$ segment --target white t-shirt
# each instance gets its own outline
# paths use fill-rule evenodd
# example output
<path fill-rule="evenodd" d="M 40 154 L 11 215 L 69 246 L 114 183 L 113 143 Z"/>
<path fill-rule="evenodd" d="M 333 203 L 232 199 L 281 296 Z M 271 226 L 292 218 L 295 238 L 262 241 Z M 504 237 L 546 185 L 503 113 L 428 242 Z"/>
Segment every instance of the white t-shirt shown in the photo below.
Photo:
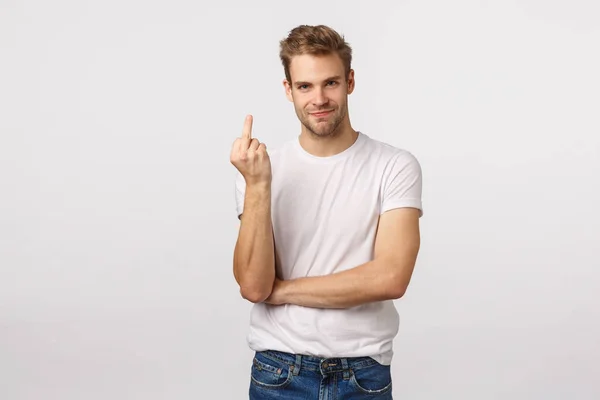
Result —
<path fill-rule="evenodd" d="M 411 153 L 376 140 L 360 132 L 356 141 L 345 151 L 330 157 L 312 156 L 302 148 L 297 137 L 274 151 L 269 151 L 272 169 L 272 222 L 275 244 L 277 276 L 285 280 L 303 277 L 324 275 L 352 268 L 372 260 L 379 216 L 390 209 L 405 207 L 417 208 L 422 211 L 422 176 L 419 162 Z M 261 303 L 253 304 L 247 341 L 251 349 L 256 351 L 271 350 L 328 358 L 369 356 L 386 365 L 391 363 L 393 352 L 393 340 L 399 329 L 399 317 L 393 301 L 382 301 L 345 309 L 326 309 L 287 305 L 275 306 Z M 237 216 L 243 213 L 245 182 L 239 171 L 236 180 Z"/>

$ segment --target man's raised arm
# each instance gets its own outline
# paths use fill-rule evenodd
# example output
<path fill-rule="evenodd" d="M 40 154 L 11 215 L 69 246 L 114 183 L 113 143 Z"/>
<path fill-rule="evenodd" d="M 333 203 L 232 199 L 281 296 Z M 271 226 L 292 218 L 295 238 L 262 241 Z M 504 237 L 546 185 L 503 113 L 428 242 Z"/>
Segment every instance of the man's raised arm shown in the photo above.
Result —
<path fill-rule="evenodd" d="M 271 293 L 275 276 L 274 243 L 271 218 L 271 165 L 265 144 L 252 137 L 252 116 L 247 116 L 244 125 L 242 136 L 234 142 L 231 153 L 231 163 L 240 171 L 246 182 L 243 213 L 240 218 L 241 222 L 239 233 L 234 252 L 233 266 L 235 279 L 239 285 L 242 297 L 254 303 L 265 301 Z"/>

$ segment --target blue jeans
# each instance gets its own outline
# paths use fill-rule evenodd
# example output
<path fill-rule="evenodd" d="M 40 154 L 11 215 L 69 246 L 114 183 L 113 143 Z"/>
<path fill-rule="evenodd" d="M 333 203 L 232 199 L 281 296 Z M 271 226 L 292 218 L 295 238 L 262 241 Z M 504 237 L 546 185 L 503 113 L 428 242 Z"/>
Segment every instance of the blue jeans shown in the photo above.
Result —
<path fill-rule="evenodd" d="M 380 364 L 371 357 L 347 358 L 335 358 L 325 359 L 311 356 L 297 355 L 275 351 L 264 351 L 255 353 L 251 370 L 251 379 L 249 393 L 249 400 L 267 400 L 278 399 L 301 400 L 359 400 L 363 399 L 392 400 L 392 383 L 390 366 Z"/>

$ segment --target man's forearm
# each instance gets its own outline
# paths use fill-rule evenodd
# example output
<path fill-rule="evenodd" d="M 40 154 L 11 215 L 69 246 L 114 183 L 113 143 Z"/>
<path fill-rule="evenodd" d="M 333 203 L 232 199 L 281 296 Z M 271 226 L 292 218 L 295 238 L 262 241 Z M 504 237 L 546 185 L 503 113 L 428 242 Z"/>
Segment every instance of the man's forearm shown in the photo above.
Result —
<path fill-rule="evenodd" d="M 400 298 L 404 293 L 408 284 L 406 274 L 402 274 L 397 266 L 392 266 L 388 260 L 381 259 L 369 262 L 348 270 L 329 275 L 321 276 L 300 278 L 286 281 L 276 281 L 272 296 L 265 301 L 272 304 L 293 304 L 307 307 L 324 308 L 348 308 L 371 302 L 395 299 Z"/>
<path fill-rule="evenodd" d="M 262 185 L 252 186 L 248 185 L 246 189 L 244 207 L 239 234 L 234 253 L 234 275 L 239 285 L 242 296 L 252 302 L 261 302 L 269 296 L 272 289 L 275 276 L 274 245 L 271 215 L 271 190 L 269 185 Z"/>

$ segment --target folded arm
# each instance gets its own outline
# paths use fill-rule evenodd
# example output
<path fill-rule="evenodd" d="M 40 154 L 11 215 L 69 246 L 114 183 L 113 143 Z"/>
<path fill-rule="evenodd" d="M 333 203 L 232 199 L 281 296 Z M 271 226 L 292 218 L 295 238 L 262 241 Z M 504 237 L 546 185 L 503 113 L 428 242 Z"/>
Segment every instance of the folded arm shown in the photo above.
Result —
<path fill-rule="evenodd" d="M 414 208 L 398 208 L 387 212 L 380 216 L 375 245 L 374 260 L 348 270 L 324 276 L 308 277 L 284 281 L 275 279 L 272 293 L 264 302 L 271 304 L 294 304 L 307 307 L 326 308 L 348 308 L 371 302 L 396 299 L 402 297 L 407 290 L 414 268 L 420 246 L 419 210 Z"/>

